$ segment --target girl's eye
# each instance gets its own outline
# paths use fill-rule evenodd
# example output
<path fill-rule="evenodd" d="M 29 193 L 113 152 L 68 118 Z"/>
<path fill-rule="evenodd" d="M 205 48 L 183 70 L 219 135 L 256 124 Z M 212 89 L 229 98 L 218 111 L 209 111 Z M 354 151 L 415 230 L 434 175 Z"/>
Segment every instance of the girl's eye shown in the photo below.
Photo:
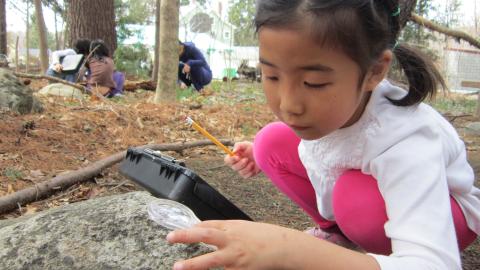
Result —
<path fill-rule="evenodd" d="M 325 87 L 331 83 L 324 83 L 318 84 L 306 82 L 304 82 L 304 85 L 310 88 L 320 89 Z"/>
<path fill-rule="evenodd" d="M 266 79 L 272 81 L 278 81 L 278 77 L 272 76 L 265 76 Z"/>

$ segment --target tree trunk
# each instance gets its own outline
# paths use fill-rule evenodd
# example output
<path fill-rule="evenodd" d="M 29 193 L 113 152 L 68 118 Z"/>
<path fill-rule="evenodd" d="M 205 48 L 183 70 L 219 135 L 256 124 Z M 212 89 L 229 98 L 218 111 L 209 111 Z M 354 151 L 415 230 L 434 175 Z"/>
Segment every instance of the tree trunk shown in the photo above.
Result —
<path fill-rule="evenodd" d="M 0 0 L 0 54 L 3 54 L 8 55 L 7 46 L 7 38 L 6 19 L 6 0 Z"/>
<path fill-rule="evenodd" d="M 42 5 L 41 0 L 36 0 L 34 1 L 36 14 L 40 45 L 40 53 L 41 67 L 41 71 L 42 73 L 46 73 L 49 64 L 48 57 L 47 31 L 47 30 L 44 19 Z"/>
<path fill-rule="evenodd" d="M 400 3 L 400 8 L 401 10 L 400 17 L 399 19 L 401 28 L 403 28 L 409 20 L 411 16 L 411 15 L 415 9 L 417 2 L 417 0 L 401 0 Z"/>
<path fill-rule="evenodd" d="M 26 56 L 25 65 L 25 72 L 28 73 L 29 73 L 30 54 L 29 46 L 30 34 L 29 28 L 30 26 L 30 17 L 29 19 L 30 13 L 30 9 L 28 1 L 27 0 L 26 7 L 27 5 L 26 15 L 27 13 L 26 20 L 25 39 Z"/>
<path fill-rule="evenodd" d="M 19 36 L 17 36 L 15 46 L 15 68 L 16 72 L 19 72 Z"/>
<path fill-rule="evenodd" d="M 56 50 L 59 50 L 60 49 L 59 36 L 57 24 L 57 12 L 54 11 L 54 16 L 55 32 L 55 46 Z"/>
<path fill-rule="evenodd" d="M 162 101 L 173 101 L 176 97 L 176 87 L 178 72 L 178 63 L 179 59 L 178 52 L 178 39 L 179 17 L 179 0 L 161 0 L 160 17 L 160 40 L 159 51 L 160 49 L 159 72 L 156 93 L 154 102 L 159 103 Z"/>
<path fill-rule="evenodd" d="M 68 2 L 68 8 L 69 14 L 68 18 L 69 40 L 69 46 L 72 46 L 76 40 L 81 38 L 96 39 L 100 39 L 104 40 L 109 49 L 112 56 L 117 46 L 115 23 L 114 4 L 114 0 L 76 0 Z"/>
<path fill-rule="evenodd" d="M 152 81 L 156 83 L 157 83 L 159 70 L 159 49 L 160 29 L 160 10 L 161 0 L 156 0 L 156 7 L 155 16 L 156 20 L 155 29 L 155 37 L 154 54 L 154 58 L 152 76 Z"/>

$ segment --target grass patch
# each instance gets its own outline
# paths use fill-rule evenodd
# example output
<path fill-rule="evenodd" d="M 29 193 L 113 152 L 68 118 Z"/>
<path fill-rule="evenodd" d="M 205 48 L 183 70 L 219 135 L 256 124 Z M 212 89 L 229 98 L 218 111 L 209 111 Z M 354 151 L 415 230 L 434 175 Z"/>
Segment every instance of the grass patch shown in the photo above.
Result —
<path fill-rule="evenodd" d="M 180 101 L 192 98 L 195 95 L 197 95 L 197 91 L 192 88 L 181 89 L 179 88 L 177 89 L 176 90 L 176 99 Z"/>
<path fill-rule="evenodd" d="M 458 95 L 448 97 L 443 96 L 439 96 L 433 101 L 427 102 L 432 106 L 442 113 L 468 114 L 474 114 L 476 110 L 477 104 L 477 100 L 476 96 Z"/>
<path fill-rule="evenodd" d="M 12 181 L 16 181 L 18 179 L 22 179 L 24 176 L 22 172 L 14 168 L 8 167 L 3 171 L 3 175 L 8 178 L 8 179 Z"/>

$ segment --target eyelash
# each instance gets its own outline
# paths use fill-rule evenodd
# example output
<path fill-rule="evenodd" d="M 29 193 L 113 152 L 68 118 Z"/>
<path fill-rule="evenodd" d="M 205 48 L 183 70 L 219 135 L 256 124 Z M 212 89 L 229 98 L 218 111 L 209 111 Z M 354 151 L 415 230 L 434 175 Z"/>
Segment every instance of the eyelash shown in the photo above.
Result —
<path fill-rule="evenodd" d="M 320 89 L 325 87 L 331 83 L 316 84 L 312 84 L 307 82 L 304 82 L 304 85 L 310 88 Z"/>
<path fill-rule="evenodd" d="M 307 82 L 304 82 L 304 85 L 307 87 L 316 89 L 320 89 L 325 87 L 331 83 L 316 84 L 312 84 Z M 278 77 L 272 76 L 266 76 L 265 78 L 270 81 L 278 81 Z"/>

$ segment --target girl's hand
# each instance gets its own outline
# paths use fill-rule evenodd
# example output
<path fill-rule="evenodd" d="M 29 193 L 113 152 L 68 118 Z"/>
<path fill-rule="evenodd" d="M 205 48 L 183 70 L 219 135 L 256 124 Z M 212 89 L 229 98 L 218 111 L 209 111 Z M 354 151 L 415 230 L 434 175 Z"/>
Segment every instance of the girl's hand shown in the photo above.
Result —
<path fill-rule="evenodd" d="M 200 223 L 189 229 L 175 231 L 168 234 L 166 239 L 170 243 L 194 243 L 201 242 L 218 247 L 216 251 L 187 260 L 175 263 L 173 270 L 195 270 L 208 269 L 218 267 L 223 267 L 226 269 L 287 269 L 292 260 L 293 252 L 289 252 L 293 239 L 300 242 L 304 238 L 309 237 L 307 234 L 287 228 L 268 224 L 237 220 L 230 220 L 226 221 L 207 221 Z"/>
<path fill-rule="evenodd" d="M 190 73 L 191 68 L 188 64 L 184 64 L 183 73 L 186 74 Z"/>
<path fill-rule="evenodd" d="M 54 65 L 54 70 L 58 73 L 62 72 L 63 68 L 64 67 L 60 64 L 58 63 Z"/>
<path fill-rule="evenodd" d="M 240 176 L 244 178 L 248 178 L 257 175 L 261 171 L 254 159 L 253 154 L 253 143 L 249 142 L 239 142 L 234 145 L 234 150 L 235 156 L 229 156 L 227 155 L 224 159 L 225 164 L 229 165 L 232 169 L 238 172 Z"/>

